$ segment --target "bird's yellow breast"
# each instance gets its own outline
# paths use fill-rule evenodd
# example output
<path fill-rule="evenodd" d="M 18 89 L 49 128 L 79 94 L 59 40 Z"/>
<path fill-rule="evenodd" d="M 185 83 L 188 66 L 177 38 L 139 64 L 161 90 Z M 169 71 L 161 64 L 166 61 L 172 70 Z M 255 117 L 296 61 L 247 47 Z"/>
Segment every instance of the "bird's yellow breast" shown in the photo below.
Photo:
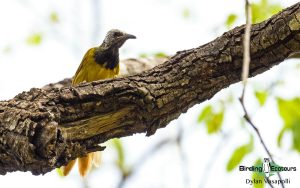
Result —
<path fill-rule="evenodd" d="M 73 78 L 72 85 L 76 85 L 83 82 L 91 82 L 93 81 L 107 79 L 116 77 L 119 73 L 119 63 L 115 68 L 111 69 L 105 67 L 105 62 L 104 64 L 100 64 L 96 63 L 95 58 L 95 54 L 96 48 L 91 48 L 85 55 L 74 77 Z"/>

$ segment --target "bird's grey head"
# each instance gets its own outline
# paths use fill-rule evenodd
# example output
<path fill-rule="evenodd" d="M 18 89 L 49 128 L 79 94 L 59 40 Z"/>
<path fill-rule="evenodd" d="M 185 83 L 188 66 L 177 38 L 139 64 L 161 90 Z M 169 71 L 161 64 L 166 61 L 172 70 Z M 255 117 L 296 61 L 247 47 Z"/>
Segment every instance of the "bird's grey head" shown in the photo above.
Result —
<path fill-rule="evenodd" d="M 117 29 L 113 29 L 109 31 L 108 32 L 101 46 L 108 48 L 112 48 L 114 47 L 119 48 L 124 44 L 126 40 L 130 39 L 134 39 L 136 38 L 135 36 L 121 31 Z"/>

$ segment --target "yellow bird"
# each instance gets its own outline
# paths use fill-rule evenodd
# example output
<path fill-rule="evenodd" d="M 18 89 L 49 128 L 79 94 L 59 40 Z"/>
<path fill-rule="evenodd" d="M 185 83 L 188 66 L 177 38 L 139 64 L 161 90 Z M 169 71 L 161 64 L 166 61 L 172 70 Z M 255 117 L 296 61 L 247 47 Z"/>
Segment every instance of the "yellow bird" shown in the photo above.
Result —
<path fill-rule="evenodd" d="M 80 65 L 78 68 L 72 81 L 72 85 L 75 86 L 83 82 L 91 82 L 93 81 L 107 79 L 116 77 L 119 73 L 119 48 L 124 44 L 126 40 L 131 39 L 135 39 L 135 36 L 121 31 L 116 29 L 111 29 L 107 34 L 103 42 L 100 46 L 89 49 L 84 56 Z M 79 172 L 82 177 L 86 176 L 90 170 L 93 164 L 98 167 L 100 163 L 100 152 L 92 152 L 81 158 L 78 158 L 78 162 Z M 76 159 L 71 161 L 65 166 L 61 167 L 62 172 L 64 176 L 67 176 L 76 162 Z"/>

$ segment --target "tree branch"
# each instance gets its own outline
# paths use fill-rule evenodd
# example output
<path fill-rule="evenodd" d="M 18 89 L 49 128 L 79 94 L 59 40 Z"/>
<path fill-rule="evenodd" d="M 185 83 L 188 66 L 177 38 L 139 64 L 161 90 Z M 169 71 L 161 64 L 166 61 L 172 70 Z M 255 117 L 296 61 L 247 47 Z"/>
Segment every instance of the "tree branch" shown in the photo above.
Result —
<path fill-rule="evenodd" d="M 118 77 L 122 77 L 137 74 L 150 69 L 168 60 L 168 57 L 149 57 L 151 58 L 130 59 L 122 60 L 120 63 L 120 76 Z M 52 83 L 48 84 L 41 89 L 45 90 L 50 90 L 55 88 L 62 89 L 60 88 L 71 86 L 71 79 L 73 78 L 67 78 L 65 79 L 60 81 L 56 83 Z"/>
<path fill-rule="evenodd" d="M 244 26 L 240 26 L 228 32 L 211 42 L 197 48 L 181 51 L 162 64 L 142 73 L 126 77 L 81 84 L 77 87 L 53 88 L 48 90 L 38 89 L 32 89 L 28 92 L 23 92 L 11 100 L 0 102 L 0 174 L 15 171 L 30 171 L 34 174 L 43 174 L 66 163 L 70 160 L 90 152 L 104 149 L 98 145 L 112 138 L 128 136 L 138 133 L 146 132 L 148 136 L 154 134 L 157 129 L 164 127 L 171 121 L 175 119 L 194 105 L 209 99 L 222 89 L 239 81 L 242 69 Z M 249 69 L 249 75 L 254 76 L 267 70 L 281 62 L 290 55 L 300 51 L 300 3 L 297 3 L 262 23 L 253 25 L 251 32 L 251 63 Z"/>

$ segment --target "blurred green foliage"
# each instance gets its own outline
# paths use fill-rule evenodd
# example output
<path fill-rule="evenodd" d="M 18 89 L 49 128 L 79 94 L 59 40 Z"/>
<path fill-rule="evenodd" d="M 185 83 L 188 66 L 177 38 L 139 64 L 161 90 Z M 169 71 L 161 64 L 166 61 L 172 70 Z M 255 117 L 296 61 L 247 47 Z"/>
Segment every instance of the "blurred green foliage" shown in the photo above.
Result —
<path fill-rule="evenodd" d="M 30 35 L 26 40 L 27 44 L 32 45 L 39 45 L 42 41 L 42 34 L 40 33 L 34 33 Z"/>
<path fill-rule="evenodd" d="M 206 126 L 208 134 L 210 134 L 218 132 L 220 130 L 223 123 L 224 115 L 224 109 L 220 110 L 219 112 L 215 112 L 210 104 L 203 109 L 201 114 L 199 115 L 198 120 L 199 123 L 204 122 Z"/>
<path fill-rule="evenodd" d="M 149 57 L 149 54 L 145 53 L 142 53 L 140 54 L 139 55 L 140 58 L 145 58 Z"/>
<path fill-rule="evenodd" d="M 10 45 L 6 45 L 3 49 L 3 53 L 5 53 L 6 54 L 11 52 L 12 51 L 12 47 Z"/>
<path fill-rule="evenodd" d="M 169 56 L 163 52 L 156 52 L 158 53 L 154 53 L 154 57 L 161 58 L 166 58 Z"/>
<path fill-rule="evenodd" d="M 116 150 L 118 156 L 117 161 L 117 165 L 121 168 L 123 168 L 125 164 L 124 150 L 123 145 L 120 139 L 113 139 L 112 142 L 113 145 Z"/>
<path fill-rule="evenodd" d="M 273 3 L 267 0 L 261 0 L 261 1 L 257 3 L 253 3 L 251 4 L 252 12 L 252 21 L 253 23 L 257 23 L 265 20 L 282 10 L 283 7 L 279 4 Z"/>
<path fill-rule="evenodd" d="M 262 0 L 256 3 L 251 3 L 252 23 L 258 23 L 263 21 L 282 10 L 283 8 L 280 4 L 267 0 Z M 233 13 L 232 13 L 227 16 L 227 18 L 225 24 L 227 28 L 230 28 L 234 25 L 237 20 L 239 16 Z M 245 16 L 240 16 L 243 17 Z"/>
<path fill-rule="evenodd" d="M 278 146 L 281 146 L 282 137 L 286 131 L 291 131 L 292 135 L 292 139 L 293 147 L 296 151 L 300 152 L 300 98 L 295 98 L 288 100 L 280 98 L 277 98 L 277 101 L 279 113 L 282 119 L 283 119 L 284 125 L 277 139 Z"/>
<path fill-rule="evenodd" d="M 126 177 L 131 173 L 131 169 L 130 169 L 127 164 L 126 166 L 125 158 L 125 154 L 123 144 L 120 139 L 115 138 L 115 139 L 112 140 L 112 144 L 115 149 L 117 153 L 118 158 L 117 156 L 116 164 L 121 172 L 122 172 L 122 176 L 125 177 Z"/>
<path fill-rule="evenodd" d="M 265 186 L 264 177 L 265 176 L 263 176 L 258 173 L 253 171 L 252 174 L 252 179 L 259 180 L 257 181 L 261 180 L 262 183 L 254 183 L 253 186 L 255 188 L 263 188 Z M 261 159 L 257 159 L 253 166 L 261 166 L 262 168 L 262 161 Z"/>
<path fill-rule="evenodd" d="M 160 58 L 165 58 L 169 57 L 166 53 L 162 52 L 158 52 L 154 53 L 142 53 L 138 56 L 141 58 L 155 57 Z"/>
<path fill-rule="evenodd" d="M 231 156 L 231 157 L 228 162 L 226 168 L 228 172 L 229 172 L 236 168 L 241 162 L 245 157 L 245 156 L 253 151 L 253 144 L 254 146 L 253 136 L 251 136 L 250 139 L 249 143 L 242 145 L 235 149 Z"/>
<path fill-rule="evenodd" d="M 231 28 L 237 19 L 239 17 L 235 14 L 229 14 L 228 16 L 225 25 L 226 23 L 227 28 Z"/>
<path fill-rule="evenodd" d="M 259 103 L 261 107 L 262 106 L 265 104 L 265 103 L 267 99 L 268 95 L 269 94 L 265 91 L 255 91 L 255 96 Z"/>
<path fill-rule="evenodd" d="M 50 17 L 49 18 L 52 23 L 58 23 L 59 21 L 59 17 L 57 13 L 58 12 L 53 12 L 55 11 L 51 12 Z"/>
<path fill-rule="evenodd" d="M 182 15 L 184 19 L 188 19 L 191 15 L 190 9 L 188 8 L 184 8 L 182 11 Z"/>
<path fill-rule="evenodd" d="M 62 169 L 60 168 L 56 168 L 56 170 L 57 174 L 61 177 L 65 177 L 63 174 Z"/>

